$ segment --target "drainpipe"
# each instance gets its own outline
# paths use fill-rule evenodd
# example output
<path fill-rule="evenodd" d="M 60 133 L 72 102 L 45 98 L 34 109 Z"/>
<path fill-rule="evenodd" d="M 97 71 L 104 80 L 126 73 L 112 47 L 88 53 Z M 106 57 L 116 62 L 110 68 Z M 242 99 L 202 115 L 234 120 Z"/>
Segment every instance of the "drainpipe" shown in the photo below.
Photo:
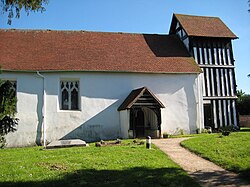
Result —
<path fill-rule="evenodd" d="M 39 71 L 37 71 L 37 75 L 43 79 L 43 94 L 42 109 L 42 116 L 43 132 L 43 145 L 45 149 L 46 147 L 46 98 L 45 83 L 45 78 L 42 74 L 41 75 Z"/>

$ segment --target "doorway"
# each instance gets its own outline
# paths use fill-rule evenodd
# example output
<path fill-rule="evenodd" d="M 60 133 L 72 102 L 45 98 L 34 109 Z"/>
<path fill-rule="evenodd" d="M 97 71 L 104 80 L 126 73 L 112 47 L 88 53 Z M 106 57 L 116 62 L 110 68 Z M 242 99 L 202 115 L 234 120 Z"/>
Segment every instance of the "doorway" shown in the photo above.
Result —
<path fill-rule="evenodd" d="M 144 111 L 143 113 L 142 109 L 138 109 L 134 117 L 135 117 L 134 121 L 135 125 L 134 123 L 135 127 L 135 131 L 136 137 L 144 137 L 145 135 L 144 116 Z"/>
<path fill-rule="evenodd" d="M 209 104 L 204 104 L 204 124 L 205 128 L 206 126 L 214 128 L 213 125 L 213 121 L 212 110 L 212 106 L 209 102 Z"/>
<path fill-rule="evenodd" d="M 132 130 L 133 132 L 133 137 L 136 138 L 141 138 L 141 137 L 145 138 L 146 136 L 150 136 L 153 138 L 159 138 L 161 131 L 161 113 L 159 108 L 149 109 L 151 108 L 145 107 L 142 107 L 138 108 L 132 108 L 130 111 L 130 126 L 129 130 Z"/>

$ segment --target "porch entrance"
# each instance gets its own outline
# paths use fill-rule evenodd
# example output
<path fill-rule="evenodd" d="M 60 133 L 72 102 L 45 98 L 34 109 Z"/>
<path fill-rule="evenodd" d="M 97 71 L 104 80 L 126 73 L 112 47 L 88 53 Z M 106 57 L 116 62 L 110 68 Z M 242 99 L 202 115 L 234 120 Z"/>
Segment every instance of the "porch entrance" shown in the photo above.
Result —
<path fill-rule="evenodd" d="M 130 111 L 130 127 L 129 129 L 134 132 L 133 133 L 134 138 L 145 138 L 146 136 L 150 136 L 153 138 L 159 138 L 161 133 L 161 115 L 160 108 L 152 108 L 144 107 L 145 106 L 138 108 L 132 108 Z"/>
<path fill-rule="evenodd" d="M 144 87 L 134 90 L 131 91 L 131 92 L 118 109 L 118 111 L 125 110 L 129 111 L 129 123 L 123 123 L 125 124 L 129 124 L 129 126 L 127 126 L 129 137 L 138 138 L 142 137 L 145 138 L 146 136 L 150 136 L 153 138 L 159 138 L 161 135 L 161 108 L 164 108 L 164 106 L 160 101 L 148 88 Z"/>

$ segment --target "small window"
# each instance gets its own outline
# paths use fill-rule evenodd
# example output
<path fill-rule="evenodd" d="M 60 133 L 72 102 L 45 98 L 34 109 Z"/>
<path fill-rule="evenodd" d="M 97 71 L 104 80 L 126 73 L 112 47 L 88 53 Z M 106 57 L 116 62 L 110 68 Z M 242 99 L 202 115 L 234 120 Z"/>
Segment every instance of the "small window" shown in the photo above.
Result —
<path fill-rule="evenodd" d="M 79 110 L 79 81 L 61 81 L 60 84 L 61 92 L 61 96 L 60 100 L 61 104 L 60 109 L 63 110 Z"/>

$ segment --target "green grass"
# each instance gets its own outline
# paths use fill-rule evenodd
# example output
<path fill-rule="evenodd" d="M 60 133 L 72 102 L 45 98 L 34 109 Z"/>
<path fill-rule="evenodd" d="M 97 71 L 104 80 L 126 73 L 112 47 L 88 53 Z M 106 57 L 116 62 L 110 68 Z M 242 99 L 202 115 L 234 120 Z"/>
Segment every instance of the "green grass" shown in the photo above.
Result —
<path fill-rule="evenodd" d="M 154 146 L 149 150 L 145 148 L 145 145 L 136 145 L 132 144 L 125 146 L 118 146 L 96 147 L 92 144 L 88 147 L 82 148 L 78 147 L 48 150 L 44 150 L 40 147 L 4 149 L 0 150 L 0 186 L 87 186 L 198 186 L 179 166 L 174 163 L 162 152 Z"/>
<path fill-rule="evenodd" d="M 193 138 L 186 140 L 181 143 L 184 147 L 201 156 L 219 165 L 228 170 L 233 171 L 240 174 L 240 176 L 244 177 L 245 179 L 249 180 L 250 174 L 250 131 L 246 129 L 241 132 L 234 132 L 227 136 L 221 136 L 221 133 L 215 134 L 205 134 L 201 136 L 197 136 Z"/>

